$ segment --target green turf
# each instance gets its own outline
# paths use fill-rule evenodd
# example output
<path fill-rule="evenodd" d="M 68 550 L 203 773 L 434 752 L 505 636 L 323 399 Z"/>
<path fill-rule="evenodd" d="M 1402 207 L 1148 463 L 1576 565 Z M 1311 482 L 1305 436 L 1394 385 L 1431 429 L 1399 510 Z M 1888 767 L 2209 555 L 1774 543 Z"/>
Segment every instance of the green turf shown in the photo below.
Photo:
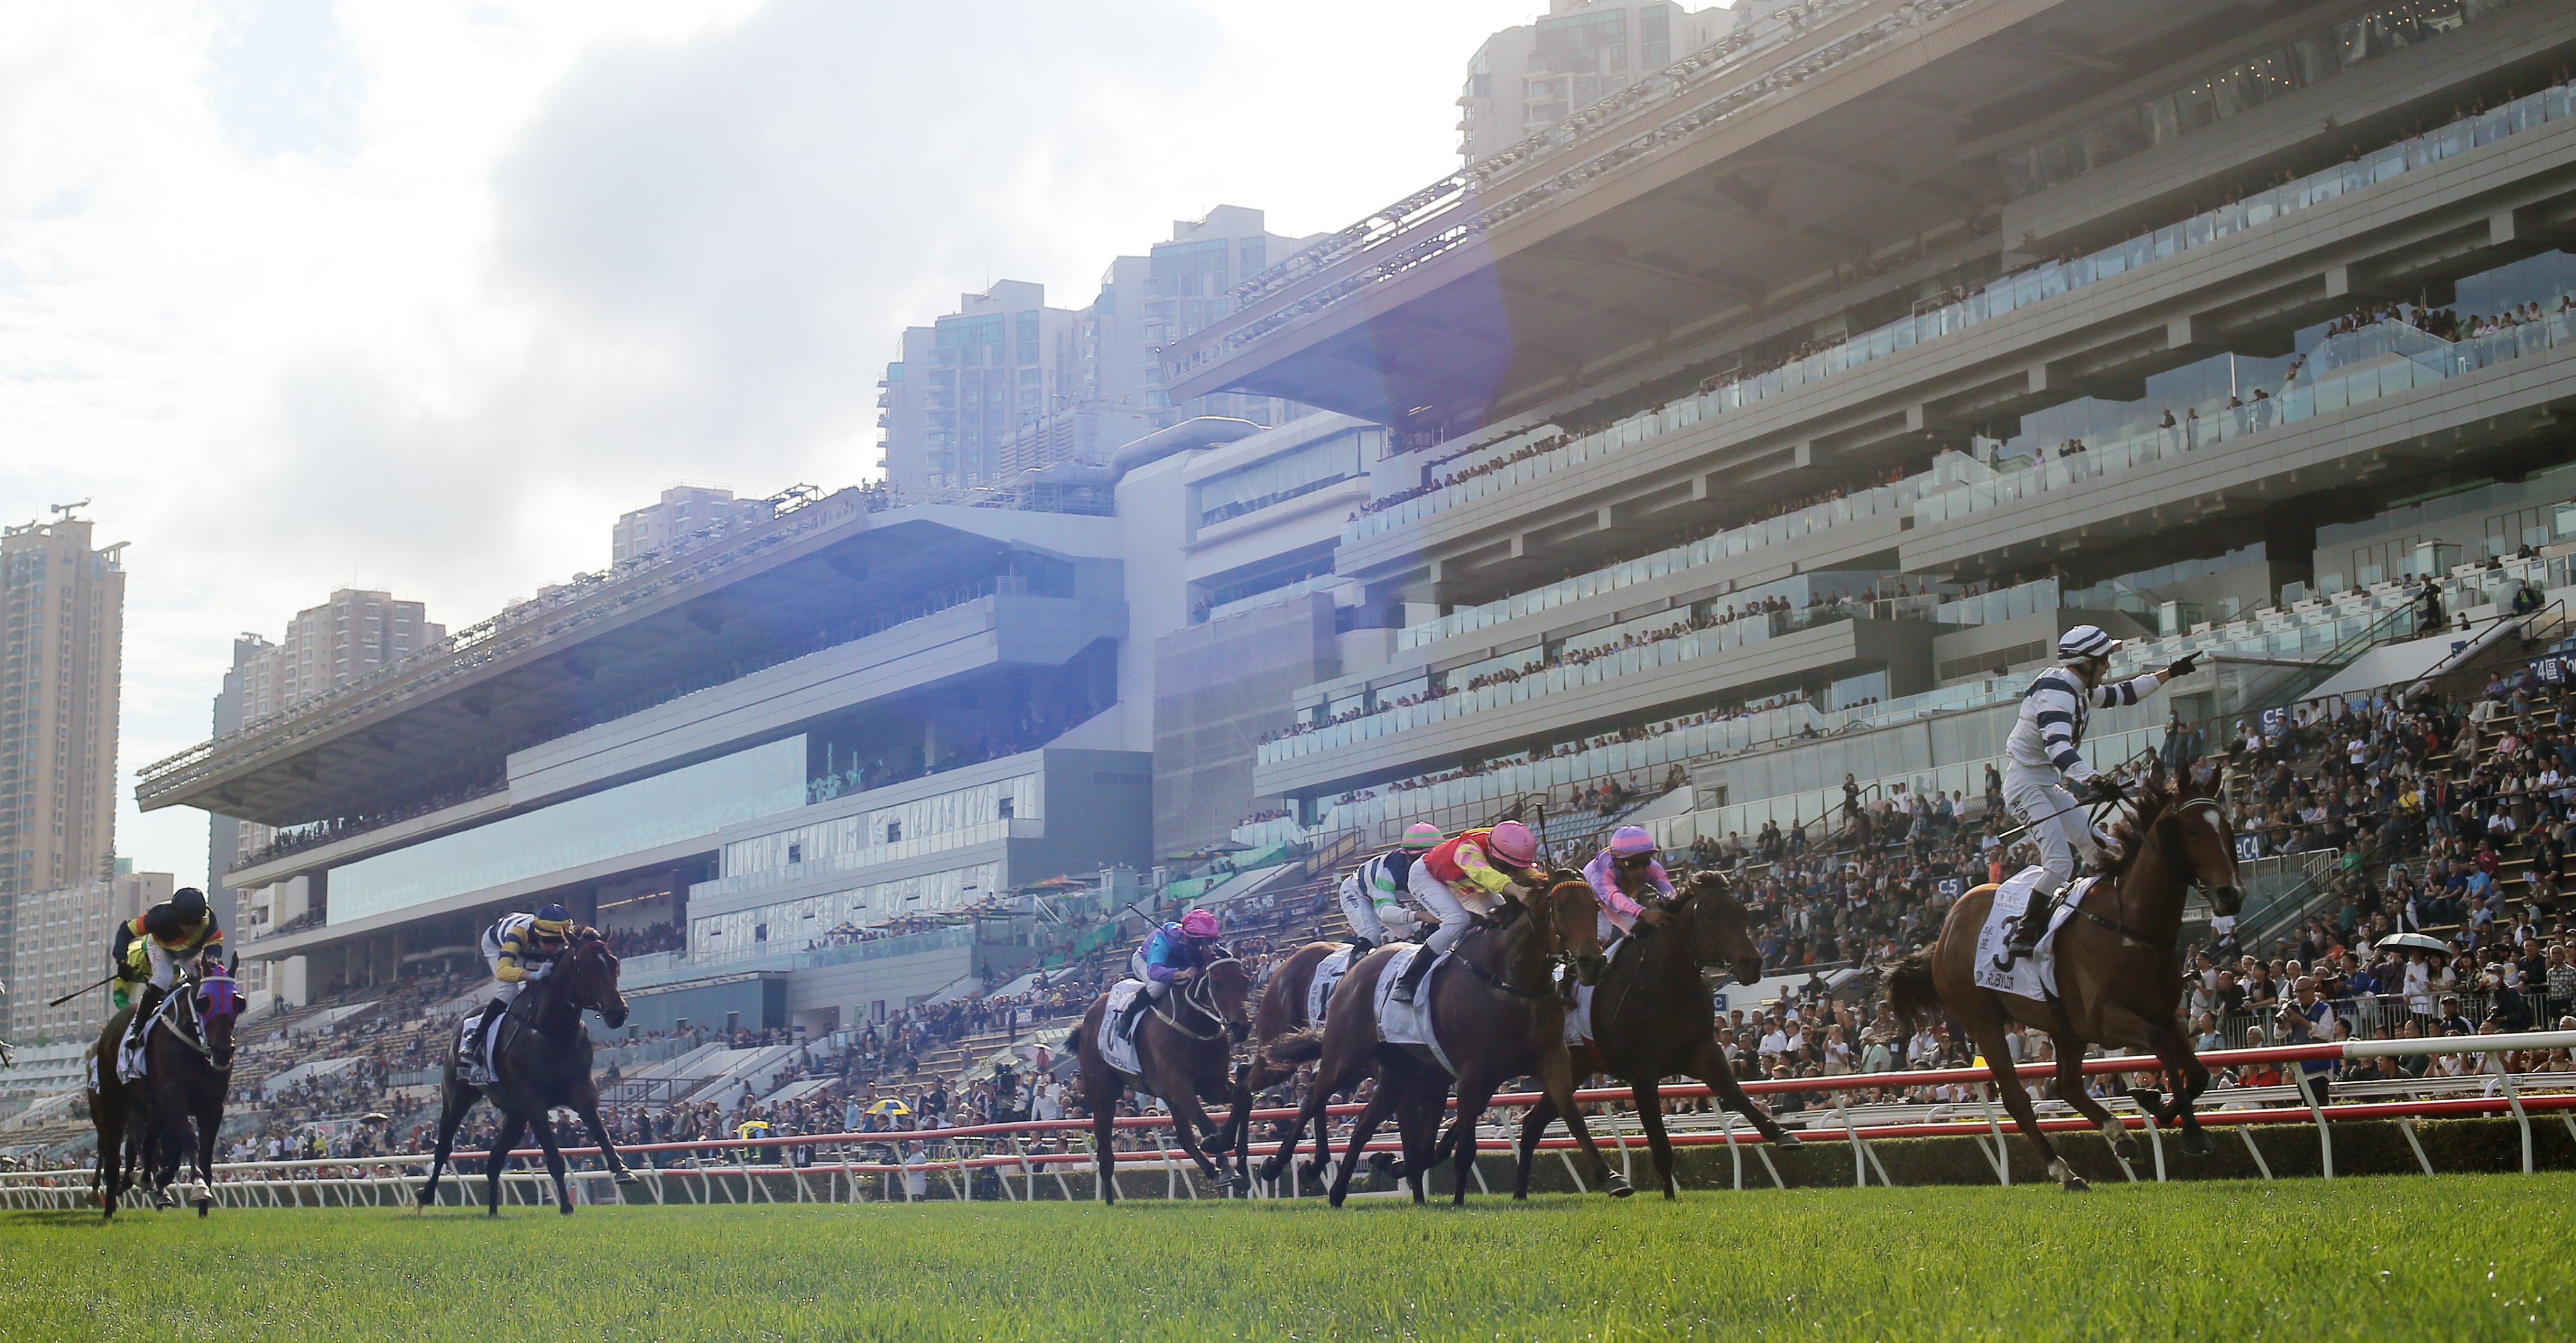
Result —
<path fill-rule="evenodd" d="M 2566 1214 L 2576 1174 L 2114 1187 L 2077 1199 L 2044 1188 L 1692 1193 L 1677 1204 L 1552 1196 L 1521 1206 L 1485 1199 L 1464 1213 L 1368 1201 L 1339 1212 L 1308 1204 L 586 1208 L 570 1219 L 522 1207 L 494 1225 L 472 1212 L 231 1210 L 126 1214 L 104 1228 L 91 1213 L 0 1213 L 0 1336 L 373 1340 L 1114 1337 L 1157 1339 L 1404 1336 L 1504 1338 L 2121 1338 L 2460 1339 L 2576 1336 L 2576 1235 Z"/>

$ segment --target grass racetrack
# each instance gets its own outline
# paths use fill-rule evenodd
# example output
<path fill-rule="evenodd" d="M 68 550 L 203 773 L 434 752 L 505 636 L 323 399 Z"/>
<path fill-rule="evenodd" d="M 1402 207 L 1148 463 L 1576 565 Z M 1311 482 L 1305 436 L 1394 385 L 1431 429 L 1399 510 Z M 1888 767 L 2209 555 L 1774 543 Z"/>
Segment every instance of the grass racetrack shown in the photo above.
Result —
<path fill-rule="evenodd" d="M 572 1218 L 516 1207 L 495 1225 L 467 1210 L 218 1210 L 207 1220 L 181 1212 L 0 1214 L 0 1335 L 12 1339 L 446 1339 L 1196 1338 L 2103 1338 L 2475 1339 L 2576 1337 L 2576 1174 L 2120 1186 L 2073 1198 L 2044 1187 L 1686 1193 L 1679 1203 L 1550 1195 L 1521 1206 L 1480 1198 L 1465 1212 L 1367 1199 L 1337 1213 L 1315 1202 L 699 1207 L 584 1207 Z"/>

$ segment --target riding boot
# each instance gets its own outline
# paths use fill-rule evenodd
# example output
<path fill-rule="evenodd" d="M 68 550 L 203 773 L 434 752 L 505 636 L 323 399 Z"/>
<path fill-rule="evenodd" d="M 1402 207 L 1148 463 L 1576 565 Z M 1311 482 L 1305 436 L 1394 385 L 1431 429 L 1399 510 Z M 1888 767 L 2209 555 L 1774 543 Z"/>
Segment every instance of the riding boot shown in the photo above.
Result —
<path fill-rule="evenodd" d="M 460 1072 L 467 1076 L 488 1075 L 487 1045 L 493 1014 L 504 1007 L 498 1000 L 493 1000 L 474 1016 L 472 1027 L 465 1039 L 460 1059 Z"/>
<path fill-rule="evenodd" d="M 151 1020 L 166 997 L 167 990 L 148 984 L 144 988 L 128 1026 L 124 1044 L 127 1050 L 139 1048 Z"/>
<path fill-rule="evenodd" d="M 1354 933 L 1349 939 L 1351 956 L 1354 961 L 1373 950 L 1377 944 L 1367 937 Z"/>
<path fill-rule="evenodd" d="M 2033 956 L 2052 918 L 2055 900 L 2053 895 L 2045 899 L 2034 898 L 2017 921 L 2004 949 L 1996 959 L 1997 968 L 2008 968 L 2020 960 Z"/>
<path fill-rule="evenodd" d="M 1139 1020 L 1152 1003 L 1151 995 L 1140 991 L 1131 998 L 1113 1028 L 1113 1032 L 1120 1038 L 1132 1041 Z"/>
<path fill-rule="evenodd" d="M 1390 993 L 1394 1001 L 1409 1004 L 1414 1003 L 1417 990 L 1438 956 L 1426 945 L 1417 948 Z"/>

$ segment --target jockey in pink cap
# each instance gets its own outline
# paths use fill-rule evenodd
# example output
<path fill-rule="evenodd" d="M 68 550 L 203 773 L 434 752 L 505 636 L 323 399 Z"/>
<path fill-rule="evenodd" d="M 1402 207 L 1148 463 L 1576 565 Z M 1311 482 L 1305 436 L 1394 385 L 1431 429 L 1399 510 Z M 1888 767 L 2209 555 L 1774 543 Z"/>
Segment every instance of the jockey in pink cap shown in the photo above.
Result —
<path fill-rule="evenodd" d="M 1537 870 L 1538 848 L 1535 836 L 1519 821 L 1506 821 L 1489 829 L 1471 829 L 1429 850 L 1411 868 L 1408 890 L 1439 919 L 1439 926 L 1423 940 L 1428 953 L 1414 955 L 1390 995 L 1407 1004 L 1438 955 L 1449 951 L 1466 932 L 1472 917 L 1493 911 L 1507 891 L 1536 885 L 1543 877 Z"/>
<path fill-rule="evenodd" d="M 1661 922 L 1660 914 L 1644 905 L 1642 900 L 1671 896 L 1675 887 L 1657 859 L 1657 846 L 1650 832 L 1638 825 L 1621 826 L 1613 835 L 1609 845 L 1582 870 L 1601 908 L 1601 937 L 1607 944 L 1613 932 L 1630 933 L 1641 917 L 1649 923 Z"/>
<path fill-rule="evenodd" d="M 1158 927 L 1131 956 L 1130 976 L 1142 982 L 1144 989 L 1133 997 L 1115 1027 L 1118 1034 L 1131 1037 L 1136 1021 L 1148 1005 L 1167 996 L 1175 983 L 1185 982 L 1212 958 L 1221 930 L 1217 917 L 1205 909 L 1193 909 L 1176 922 L 1167 922 Z"/>

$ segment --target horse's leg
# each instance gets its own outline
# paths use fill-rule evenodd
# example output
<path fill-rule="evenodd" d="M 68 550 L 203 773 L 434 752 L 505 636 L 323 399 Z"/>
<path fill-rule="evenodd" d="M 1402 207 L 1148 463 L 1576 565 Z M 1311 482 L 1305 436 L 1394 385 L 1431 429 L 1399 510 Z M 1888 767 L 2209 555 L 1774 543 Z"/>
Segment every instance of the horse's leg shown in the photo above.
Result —
<path fill-rule="evenodd" d="M 1563 1047 L 1541 1050 L 1535 1075 L 1561 1115 L 1594 1173 L 1595 1182 L 1615 1198 L 1627 1198 L 1633 1191 L 1624 1176 L 1612 1171 L 1595 1144 L 1581 1110 L 1574 1097 L 1574 1079 L 1570 1056 Z"/>
<path fill-rule="evenodd" d="M 1501 1079 L 1484 1076 L 1479 1069 L 1473 1076 L 1461 1076 L 1458 1082 L 1456 1116 L 1451 1128 L 1455 1150 L 1451 1158 L 1453 1173 L 1453 1206 L 1463 1206 L 1474 1172 L 1478 1143 L 1477 1127 Z"/>
<path fill-rule="evenodd" d="M 1183 1074 L 1167 1077 L 1161 1085 L 1165 1086 L 1177 1141 L 1183 1152 L 1211 1184 L 1222 1190 L 1231 1184 L 1230 1174 L 1212 1162 L 1199 1145 L 1197 1134 L 1201 1130 L 1214 1131 L 1215 1125 L 1196 1096 L 1192 1080 Z"/>
<path fill-rule="evenodd" d="M 2089 1093 L 2084 1084 L 2083 1061 L 2084 1042 L 2052 1033 L 2057 1059 L 2056 1079 L 2061 1099 L 2066 1101 L 2093 1124 L 2122 1160 L 2135 1160 L 2139 1154 L 2137 1146 L 2120 1120 Z"/>
<path fill-rule="evenodd" d="M 2068 1192 L 2083 1192 L 2090 1186 L 2066 1164 L 2039 1123 L 2034 1106 L 2012 1060 L 2001 1009 L 1987 998 L 1976 1005 L 1982 1009 L 1973 1020 L 1962 1014 L 1962 1020 L 1988 1063 L 1998 1094 L 2020 1130 L 2038 1151 L 2044 1170 Z"/>
<path fill-rule="evenodd" d="M 125 1128 L 127 1120 L 122 1096 L 112 1087 L 95 1094 L 92 1102 L 94 1129 L 97 1135 L 97 1190 L 103 1210 L 103 1219 L 113 1220 L 124 1175 Z"/>
<path fill-rule="evenodd" d="M 1557 1117 L 1553 1102 L 1543 1096 L 1531 1107 L 1522 1124 L 1518 1146 L 1518 1159 L 1513 1195 L 1515 1201 L 1526 1201 L 1538 1142 L 1548 1124 Z"/>
<path fill-rule="evenodd" d="M 1709 1085 L 1723 1108 L 1745 1116 L 1770 1144 L 1779 1148 L 1793 1148 L 1803 1145 L 1799 1137 L 1779 1124 L 1764 1107 L 1752 1099 L 1735 1076 L 1721 1046 L 1711 1037 L 1700 1044 L 1687 1071 Z"/>
<path fill-rule="evenodd" d="M 621 1185 L 634 1183 L 636 1178 L 614 1146 L 601 1119 L 595 1094 L 576 1104 L 575 1109 L 594 1145 L 600 1150 L 604 1164 L 613 1174 L 614 1181 Z"/>
<path fill-rule="evenodd" d="M 574 1210 L 569 1194 L 566 1162 L 560 1151 L 552 1123 L 543 1109 L 529 1116 L 529 1124 L 538 1141 L 555 1190 L 560 1215 L 571 1216 Z"/>
<path fill-rule="evenodd" d="M 1673 1149 L 1663 1121 L 1660 1097 L 1660 1078 L 1648 1078 L 1631 1083 L 1632 1099 L 1649 1142 L 1661 1191 L 1668 1200 L 1677 1199 L 1677 1183 L 1673 1173 Z"/>
<path fill-rule="evenodd" d="M 434 1203 L 439 1180 L 451 1157 L 455 1135 L 465 1114 L 469 1112 L 477 1093 L 457 1079 L 451 1065 L 442 1090 L 442 1110 L 434 1145 L 433 1162 L 428 1179 L 419 1192 L 415 1207 L 426 1208 Z"/>
<path fill-rule="evenodd" d="M 488 1152 L 487 1161 L 487 1216 L 498 1218 L 503 1177 L 510 1160 L 510 1152 L 515 1149 L 527 1129 L 527 1121 L 520 1115 L 504 1110 Z"/>
<path fill-rule="evenodd" d="M 1331 1206 L 1338 1207 L 1345 1202 L 1354 1172 L 1374 1131 L 1393 1109 L 1400 1087 L 1392 1077 L 1383 1078 L 1355 1119 L 1342 1161 L 1336 1170 L 1328 1193 Z"/>
<path fill-rule="evenodd" d="M 1114 1178 L 1116 1156 L 1114 1148 L 1115 1128 L 1115 1108 L 1123 1087 L 1113 1081 L 1105 1086 L 1085 1086 L 1085 1103 L 1092 1115 L 1098 1197 L 1103 1203 L 1113 1205 L 1119 1200 Z"/>
<path fill-rule="evenodd" d="M 2174 1024 L 2162 1024 L 2119 1003 L 2105 1007 L 2102 1022 L 2107 1042 L 2153 1052 L 2162 1063 L 2174 1089 L 2170 1105 L 2161 1105 L 2155 1091 L 2138 1088 L 2130 1089 L 2132 1099 L 2161 1123 L 2180 1123 L 2182 1150 L 2193 1155 L 2206 1155 L 2211 1147 L 2199 1124 L 2192 1105 L 2207 1082 L 2208 1074 Z"/>
<path fill-rule="evenodd" d="M 200 1218 L 208 1215 L 213 1202 L 213 1186 L 212 1167 L 222 1119 L 222 1094 L 219 1089 L 211 1099 L 200 1104 L 196 1111 L 197 1147 L 195 1155 L 195 1171 L 200 1188 L 195 1203 Z"/>

